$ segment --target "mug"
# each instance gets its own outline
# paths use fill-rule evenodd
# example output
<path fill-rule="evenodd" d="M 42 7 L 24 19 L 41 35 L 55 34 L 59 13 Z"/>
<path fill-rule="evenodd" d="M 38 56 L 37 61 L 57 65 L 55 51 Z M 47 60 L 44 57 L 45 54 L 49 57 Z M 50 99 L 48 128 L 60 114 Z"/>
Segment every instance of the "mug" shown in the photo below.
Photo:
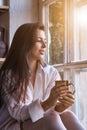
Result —
<path fill-rule="evenodd" d="M 58 86 L 62 86 L 63 85 L 68 86 L 69 93 L 70 91 L 73 95 L 75 92 L 75 88 L 74 84 L 70 82 L 67 80 L 57 80 L 56 82 L 55 80 L 55 85 Z"/>

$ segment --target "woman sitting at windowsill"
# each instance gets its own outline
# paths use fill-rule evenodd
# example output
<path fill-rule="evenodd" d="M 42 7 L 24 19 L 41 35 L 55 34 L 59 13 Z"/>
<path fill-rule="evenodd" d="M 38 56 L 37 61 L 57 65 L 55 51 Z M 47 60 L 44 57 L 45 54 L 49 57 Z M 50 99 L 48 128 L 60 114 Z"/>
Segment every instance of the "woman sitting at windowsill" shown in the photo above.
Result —
<path fill-rule="evenodd" d="M 1 97 L 0 120 L 0 129 L 3 130 L 67 130 L 85 130 L 76 117 L 72 112 L 67 110 L 74 102 L 74 95 L 68 91 L 68 86 L 63 84 L 59 87 L 54 85 L 56 80 L 60 80 L 60 76 L 56 69 L 52 66 L 48 65 L 43 62 L 43 58 L 46 50 L 46 45 L 47 47 L 45 32 L 44 27 L 42 24 L 36 23 L 28 23 L 23 25 L 18 28 L 15 34 L 12 42 L 11 47 L 5 61 L 2 66 L 1 70 L 0 71 L 0 85 Z"/>

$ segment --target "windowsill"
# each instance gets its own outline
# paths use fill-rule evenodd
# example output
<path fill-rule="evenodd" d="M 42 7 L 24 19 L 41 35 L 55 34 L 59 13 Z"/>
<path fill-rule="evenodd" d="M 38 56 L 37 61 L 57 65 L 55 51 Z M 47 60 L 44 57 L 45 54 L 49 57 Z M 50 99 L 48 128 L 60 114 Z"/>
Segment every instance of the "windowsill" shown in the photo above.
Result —
<path fill-rule="evenodd" d="M 87 60 L 82 60 L 78 61 L 73 61 L 69 63 L 59 64 L 52 65 L 55 67 L 59 69 L 71 69 L 69 68 L 73 69 L 86 68 L 87 68 Z"/>

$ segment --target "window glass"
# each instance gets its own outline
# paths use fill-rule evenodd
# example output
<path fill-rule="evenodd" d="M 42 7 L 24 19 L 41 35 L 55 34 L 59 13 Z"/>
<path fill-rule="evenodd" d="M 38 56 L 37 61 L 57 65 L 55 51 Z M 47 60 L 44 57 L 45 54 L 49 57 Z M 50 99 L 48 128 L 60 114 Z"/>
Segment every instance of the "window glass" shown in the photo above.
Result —
<path fill-rule="evenodd" d="M 79 37 L 80 51 L 80 60 L 82 60 L 87 59 L 87 16 L 86 18 L 87 10 L 87 5 L 80 7 L 79 12 Z"/>
<path fill-rule="evenodd" d="M 87 114 L 86 116 L 87 110 L 87 101 L 86 103 L 87 95 L 87 68 L 86 70 L 82 69 L 84 70 L 79 70 L 75 72 L 75 80 L 76 94 L 76 102 L 75 100 L 76 106 L 76 113 L 78 116 L 80 120 L 85 127 L 86 129 L 87 127 Z"/>
<path fill-rule="evenodd" d="M 49 59 L 48 63 L 49 61 L 49 64 L 58 64 L 63 63 L 64 59 L 64 2 L 55 2 L 49 5 L 49 32 L 50 36 L 49 51 L 49 58 L 47 59 Z"/>

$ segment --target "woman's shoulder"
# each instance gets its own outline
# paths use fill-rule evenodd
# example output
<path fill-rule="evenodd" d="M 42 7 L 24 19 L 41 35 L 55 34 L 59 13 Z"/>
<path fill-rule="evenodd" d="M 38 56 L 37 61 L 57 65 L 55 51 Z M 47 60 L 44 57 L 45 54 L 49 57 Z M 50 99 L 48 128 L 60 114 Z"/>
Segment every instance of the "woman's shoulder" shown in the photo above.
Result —
<path fill-rule="evenodd" d="M 48 73 L 51 73 L 58 72 L 56 68 L 54 66 L 50 65 L 47 64 L 44 68 L 44 71 Z"/>
<path fill-rule="evenodd" d="M 48 78 L 46 79 L 49 81 L 54 81 L 52 80 L 56 81 L 54 80 L 60 80 L 61 79 L 60 74 L 56 68 L 54 66 L 50 65 L 46 65 L 44 68 L 44 72 L 46 76 L 47 75 Z"/>

